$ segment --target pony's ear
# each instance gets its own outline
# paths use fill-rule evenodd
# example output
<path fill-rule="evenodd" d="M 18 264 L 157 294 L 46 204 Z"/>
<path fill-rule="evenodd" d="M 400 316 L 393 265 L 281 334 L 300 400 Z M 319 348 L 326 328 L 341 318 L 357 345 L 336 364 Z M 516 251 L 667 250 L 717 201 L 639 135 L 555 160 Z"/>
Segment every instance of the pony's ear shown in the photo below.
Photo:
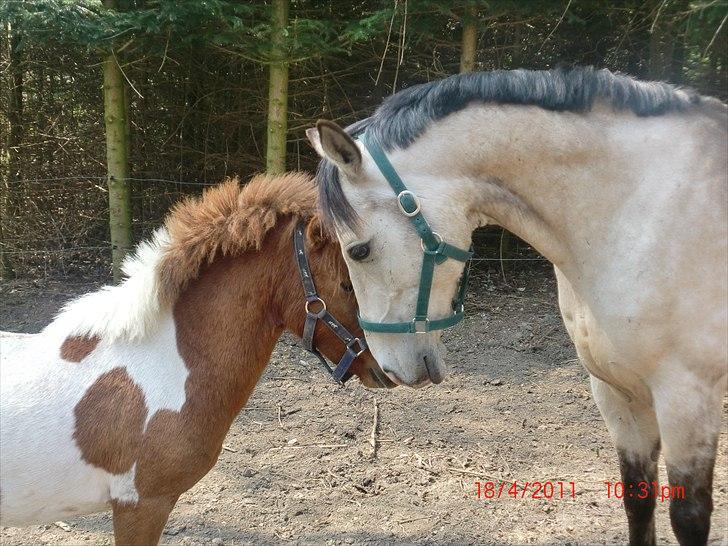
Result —
<path fill-rule="evenodd" d="M 314 249 L 319 248 L 329 241 L 329 237 L 328 237 L 323 224 L 320 219 L 319 215 L 315 215 L 308 223 L 306 229 L 306 238 Z"/>
<path fill-rule="evenodd" d="M 359 170 L 361 166 L 362 160 L 361 152 L 352 138 L 340 127 L 336 123 L 326 120 L 317 120 L 316 128 L 318 139 L 308 136 L 313 145 L 322 156 L 330 160 L 345 173 L 355 175 Z"/>

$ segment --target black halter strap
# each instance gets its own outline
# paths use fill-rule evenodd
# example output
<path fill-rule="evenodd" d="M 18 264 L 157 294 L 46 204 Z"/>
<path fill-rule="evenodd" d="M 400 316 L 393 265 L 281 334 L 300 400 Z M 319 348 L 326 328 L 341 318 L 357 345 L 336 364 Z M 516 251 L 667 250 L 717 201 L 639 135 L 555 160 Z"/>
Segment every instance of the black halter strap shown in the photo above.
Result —
<path fill-rule="evenodd" d="M 332 315 L 328 312 L 325 301 L 318 294 L 316 290 L 305 250 L 304 223 L 299 221 L 294 230 L 294 252 L 305 295 L 305 306 L 306 316 L 302 340 L 304 348 L 315 355 L 327 371 L 337 383 L 343 385 L 351 376 L 348 370 L 356 357 L 366 351 L 367 345 L 364 338 L 355 337 Z M 346 346 L 346 350 L 336 367 L 332 369 L 314 344 L 314 336 L 316 324 L 320 319 Z M 311 310 L 312 306 L 318 306 L 320 310 Z"/>

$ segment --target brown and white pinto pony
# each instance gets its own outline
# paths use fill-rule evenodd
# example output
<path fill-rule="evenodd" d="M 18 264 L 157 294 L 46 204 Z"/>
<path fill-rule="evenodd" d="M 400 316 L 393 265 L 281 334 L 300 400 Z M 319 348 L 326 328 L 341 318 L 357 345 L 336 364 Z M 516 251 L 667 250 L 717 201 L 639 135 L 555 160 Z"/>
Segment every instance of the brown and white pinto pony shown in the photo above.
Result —
<path fill-rule="evenodd" d="M 351 331 L 362 335 L 356 320 L 357 306 L 338 245 L 319 228 L 314 185 L 306 174 L 292 173 L 276 177 L 257 176 L 241 190 L 236 180 L 230 180 L 176 206 L 150 242 L 141 244 L 124 266 L 128 276 L 122 284 L 82 296 L 71 303 L 38 335 L 2 333 L 0 400 L 0 524 L 21 527 L 112 508 L 116 545 L 155 545 L 178 498 L 214 466 L 229 428 L 256 385 L 283 330 L 301 335 L 304 324 L 304 296 L 293 251 L 292 231 L 299 220 L 307 221 L 306 240 L 312 274 L 329 310 Z M 364 385 L 376 388 L 381 371 L 368 351 L 350 367 Z M 318 350 L 337 362 L 346 347 L 329 330 L 318 325 L 315 339 Z"/>

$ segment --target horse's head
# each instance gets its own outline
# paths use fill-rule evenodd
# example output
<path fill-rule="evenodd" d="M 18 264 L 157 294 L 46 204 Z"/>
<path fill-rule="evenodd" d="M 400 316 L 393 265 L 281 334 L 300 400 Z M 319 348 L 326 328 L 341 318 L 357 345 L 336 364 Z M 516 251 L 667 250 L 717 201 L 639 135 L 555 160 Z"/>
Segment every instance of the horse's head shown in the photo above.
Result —
<path fill-rule="evenodd" d="M 357 320 L 358 306 L 338 242 L 324 230 L 317 215 L 306 225 L 305 236 L 306 253 L 317 292 L 330 314 L 344 326 L 354 336 L 364 339 L 364 334 Z M 350 373 L 359 377 L 362 384 L 371 388 L 385 387 L 390 388 L 396 386 L 387 378 L 368 349 L 355 358 L 349 369 Z M 315 347 L 333 363 L 339 362 L 346 349 L 342 340 L 319 320 L 316 325 L 314 340 Z M 303 333 L 304 298 L 300 295 L 290 299 L 290 312 L 285 315 L 292 317 L 292 324 L 286 325 L 300 337 Z M 301 285 L 296 272 L 292 272 L 293 279 L 300 293 Z M 312 302 L 311 311 L 316 312 L 321 309 L 321 302 Z"/>
<path fill-rule="evenodd" d="M 411 332 L 393 331 L 385 332 L 367 331 L 367 342 L 382 368 L 394 382 L 411 386 L 421 386 L 441 382 L 445 375 L 444 347 L 441 341 L 441 330 L 432 328 L 423 321 L 414 322 L 423 261 L 422 241 L 409 218 L 399 206 L 397 197 L 366 149 L 335 124 L 330 122 L 319 122 L 316 129 L 310 129 L 307 133 L 314 147 L 324 159 L 319 169 L 320 203 L 323 212 L 334 224 L 359 304 L 362 319 L 370 323 L 411 323 Z M 428 174 L 426 165 L 407 157 L 410 149 L 391 151 L 390 157 L 399 174 L 416 197 L 408 205 L 422 209 L 437 238 L 463 249 L 468 249 L 473 227 L 457 210 L 456 196 L 443 195 L 439 178 Z M 448 259 L 435 267 L 426 314 L 431 322 L 453 316 L 453 304 L 464 265 L 462 261 Z"/>

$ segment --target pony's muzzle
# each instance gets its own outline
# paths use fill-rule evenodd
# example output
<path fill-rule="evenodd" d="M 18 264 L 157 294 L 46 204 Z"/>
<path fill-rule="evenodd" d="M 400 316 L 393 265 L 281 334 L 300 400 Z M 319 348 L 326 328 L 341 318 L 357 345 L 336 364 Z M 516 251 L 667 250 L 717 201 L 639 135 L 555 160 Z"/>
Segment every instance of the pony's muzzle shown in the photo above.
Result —
<path fill-rule="evenodd" d="M 376 370 L 373 368 L 369 368 L 369 373 L 371 377 L 378 386 L 380 388 L 391 389 L 399 386 L 391 380 L 386 373 L 381 370 Z"/>

